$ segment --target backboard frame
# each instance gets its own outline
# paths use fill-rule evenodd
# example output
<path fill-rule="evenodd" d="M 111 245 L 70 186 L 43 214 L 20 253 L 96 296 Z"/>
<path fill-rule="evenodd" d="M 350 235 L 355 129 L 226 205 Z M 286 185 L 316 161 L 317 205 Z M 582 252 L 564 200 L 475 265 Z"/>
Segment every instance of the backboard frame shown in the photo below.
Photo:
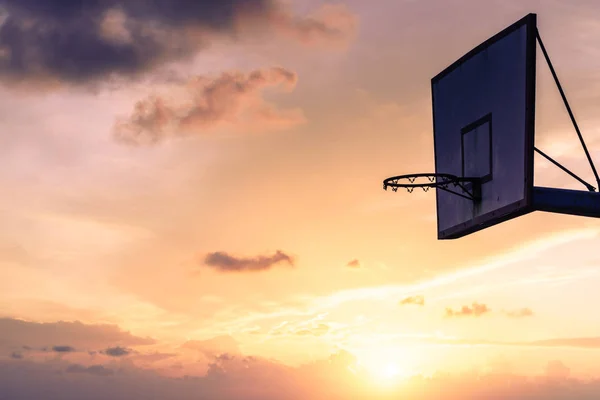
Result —
<path fill-rule="evenodd" d="M 436 84 L 443 78 L 462 65 L 471 58 L 480 53 L 510 34 L 526 25 L 526 43 L 525 108 L 525 117 L 524 138 L 525 158 L 524 162 L 525 172 L 523 199 L 504 206 L 500 208 L 480 215 L 472 219 L 441 231 L 439 215 L 440 209 L 439 193 L 436 194 L 436 210 L 438 230 L 438 239 L 456 239 L 533 211 L 534 171 L 535 112 L 536 72 L 536 52 L 537 18 L 536 14 L 529 14 L 474 48 L 438 74 L 431 80 L 434 138 L 434 149 L 437 150 L 436 141 L 435 95 L 434 90 Z M 436 173 L 445 173 L 438 168 L 438 163 L 436 158 Z M 464 131 L 466 126 L 461 133 L 461 152 Z"/>

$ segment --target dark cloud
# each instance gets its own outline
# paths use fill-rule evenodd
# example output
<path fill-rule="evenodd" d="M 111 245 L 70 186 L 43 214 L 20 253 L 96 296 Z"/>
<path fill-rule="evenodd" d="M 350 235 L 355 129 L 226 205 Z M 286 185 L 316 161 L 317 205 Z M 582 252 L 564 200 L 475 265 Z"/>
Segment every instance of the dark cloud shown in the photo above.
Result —
<path fill-rule="evenodd" d="M 352 268 L 360 268 L 361 266 L 361 264 L 359 260 L 358 259 L 354 259 L 347 263 L 347 267 Z"/>
<path fill-rule="evenodd" d="M 68 343 L 75 348 L 94 349 L 112 346 L 116 344 L 131 346 L 142 345 L 148 345 L 156 343 L 153 339 L 137 337 L 128 332 L 122 331 L 117 325 L 87 325 L 80 322 L 65 322 L 39 323 L 7 318 L 0 318 L 0 343 L 12 346 L 21 346 L 25 345 L 35 348 L 46 347 L 51 350 L 55 343 Z"/>
<path fill-rule="evenodd" d="M 208 266 L 219 271 L 226 272 L 262 271 L 267 270 L 280 263 L 286 263 L 294 267 L 294 258 L 279 250 L 270 256 L 264 255 L 257 256 L 252 258 L 236 257 L 224 252 L 219 252 L 209 253 L 205 258 L 204 263 Z"/>
<path fill-rule="evenodd" d="M 305 122 L 304 114 L 298 109 L 279 110 L 261 98 L 261 91 L 266 87 L 283 85 L 291 90 L 298 79 L 295 73 L 281 67 L 272 68 L 255 70 L 247 74 L 240 72 L 226 72 L 215 78 L 196 77 L 182 85 L 189 98 L 177 105 L 166 97 L 154 96 L 138 101 L 132 114 L 126 118 L 121 118 L 115 123 L 113 134 L 117 141 L 129 145 L 155 144 L 171 138 L 203 133 L 213 128 L 226 125 L 230 128 L 241 127 L 245 130 L 258 129 L 262 131 L 285 128 Z"/>
<path fill-rule="evenodd" d="M 126 356 L 130 354 L 131 354 L 132 350 L 124 347 L 117 346 L 115 347 L 110 347 L 104 350 L 103 353 L 109 356 L 114 357 L 119 357 Z"/>
<path fill-rule="evenodd" d="M 521 309 L 504 311 L 504 314 L 509 317 L 514 318 L 520 318 L 529 317 L 534 315 L 533 311 L 529 308 L 523 308 Z"/>
<path fill-rule="evenodd" d="M 487 313 L 491 311 L 486 304 L 473 303 L 472 306 L 462 306 L 460 310 L 453 310 L 450 308 L 446 308 L 446 317 L 458 317 L 469 316 L 478 317 Z"/>
<path fill-rule="evenodd" d="M 399 302 L 400 305 L 417 305 L 422 306 L 425 304 L 425 300 L 423 295 L 419 295 L 415 296 L 410 296 L 406 297 Z"/>
<path fill-rule="evenodd" d="M 52 349 L 53 352 L 61 353 L 65 353 L 74 352 L 76 351 L 74 347 L 70 346 L 63 345 L 59 346 L 53 346 Z"/>
<path fill-rule="evenodd" d="M 355 18 L 343 7 L 325 7 L 313 16 L 299 18 L 292 15 L 279 2 L 272 0 L 19 0 L 2 0 L 3 22 L 0 28 L 0 76 L 13 82 L 43 79 L 75 83 L 86 83 L 115 75 L 129 77 L 152 70 L 169 62 L 190 59 L 207 46 L 217 36 L 235 39 L 259 30 L 277 32 L 308 43 L 348 38 L 356 28 Z"/>
<path fill-rule="evenodd" d="M 102 365 L 97 365 L 85 366 L 78 364 L 73 364 L 66 368 L 66 372 L 71 373 L 85 373 L 93 375 L 102 376 L 108 376 L 113 375 L 113 370 L 109 369 Z"/>
<path fill-rule="evenodd" d="M 13 359 L 23 359 L 23 357 L 24 357 L 22 353 L 14 351 L 16 352 L 10 352 L 10 357 Z"/>

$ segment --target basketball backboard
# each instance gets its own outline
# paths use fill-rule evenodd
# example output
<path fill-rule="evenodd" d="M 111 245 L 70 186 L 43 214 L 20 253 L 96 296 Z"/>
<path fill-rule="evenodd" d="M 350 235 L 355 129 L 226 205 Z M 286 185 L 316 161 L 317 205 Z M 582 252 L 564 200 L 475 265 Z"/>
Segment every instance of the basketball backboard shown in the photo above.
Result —
<path fill-rule="evenodd" d="M 600 177 L 537 28 L 536 14 L 530 14 L 473 49 L 432 79 L 433 123 L 435 159 L 435 173 L 423 172 L 396 175 L 383 180 L 383 188 L 395 191 L 402 187 L 411 194 L 415 188 L 436 189 L 438 239 L 452 239 L 459 238 L 533 211 L 539 211 L 571 215 L 600 218 Z M 537 147 L 534 142 L 535 120 L 536 44 L 538 44 L 551 73 L 595 178 L 596 187 L 574 173 Z M 533 186 L 534 152 L 546 159 L 586 187 L 587 191 Z"/>
<path fill-rule="evenodd" d="M 478 46 L 433 78 L 431 83 L 432 87 L 435 169 L 437 174 L 452 174 L 460 177 L 481 178 L 481 200 L 473 201 L 442 190 L 436 190 L 438 239 L 449 239 L 458 238 L 532 211 L 535 101 L 536 37 L 536 14 L 530 14 Z"/>

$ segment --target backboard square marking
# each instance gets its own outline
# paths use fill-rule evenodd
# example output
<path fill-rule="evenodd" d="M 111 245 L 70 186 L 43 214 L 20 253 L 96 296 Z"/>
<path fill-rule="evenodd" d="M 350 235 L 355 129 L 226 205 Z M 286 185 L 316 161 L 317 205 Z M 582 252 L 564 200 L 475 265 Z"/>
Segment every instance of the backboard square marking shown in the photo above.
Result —
<path fill-rule="evenodd" d="M 493 177 L 492 148 L 492 114 L 490 113 L 474 122 L 461 129 L 462 177 L 474 177 L 481 178 L 481 184 L 491 181 Z"/>

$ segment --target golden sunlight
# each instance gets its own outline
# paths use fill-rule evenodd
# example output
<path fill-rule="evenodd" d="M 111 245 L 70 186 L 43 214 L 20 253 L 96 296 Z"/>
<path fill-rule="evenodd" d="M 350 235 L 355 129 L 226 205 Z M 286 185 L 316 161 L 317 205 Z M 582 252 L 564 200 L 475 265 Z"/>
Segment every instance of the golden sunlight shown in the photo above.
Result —
<path fill-rule="evenodd" d="M 409 352 L 399 348 L 388 348 L 374 349 L 372 348 L 359 353 L 358 358 L 359 367 L 364 370 L 371 380 L 380 384 L 388 385 L 400 382 L 418 373 L 414 367 L 413 358 L 409 356 Z"/>

